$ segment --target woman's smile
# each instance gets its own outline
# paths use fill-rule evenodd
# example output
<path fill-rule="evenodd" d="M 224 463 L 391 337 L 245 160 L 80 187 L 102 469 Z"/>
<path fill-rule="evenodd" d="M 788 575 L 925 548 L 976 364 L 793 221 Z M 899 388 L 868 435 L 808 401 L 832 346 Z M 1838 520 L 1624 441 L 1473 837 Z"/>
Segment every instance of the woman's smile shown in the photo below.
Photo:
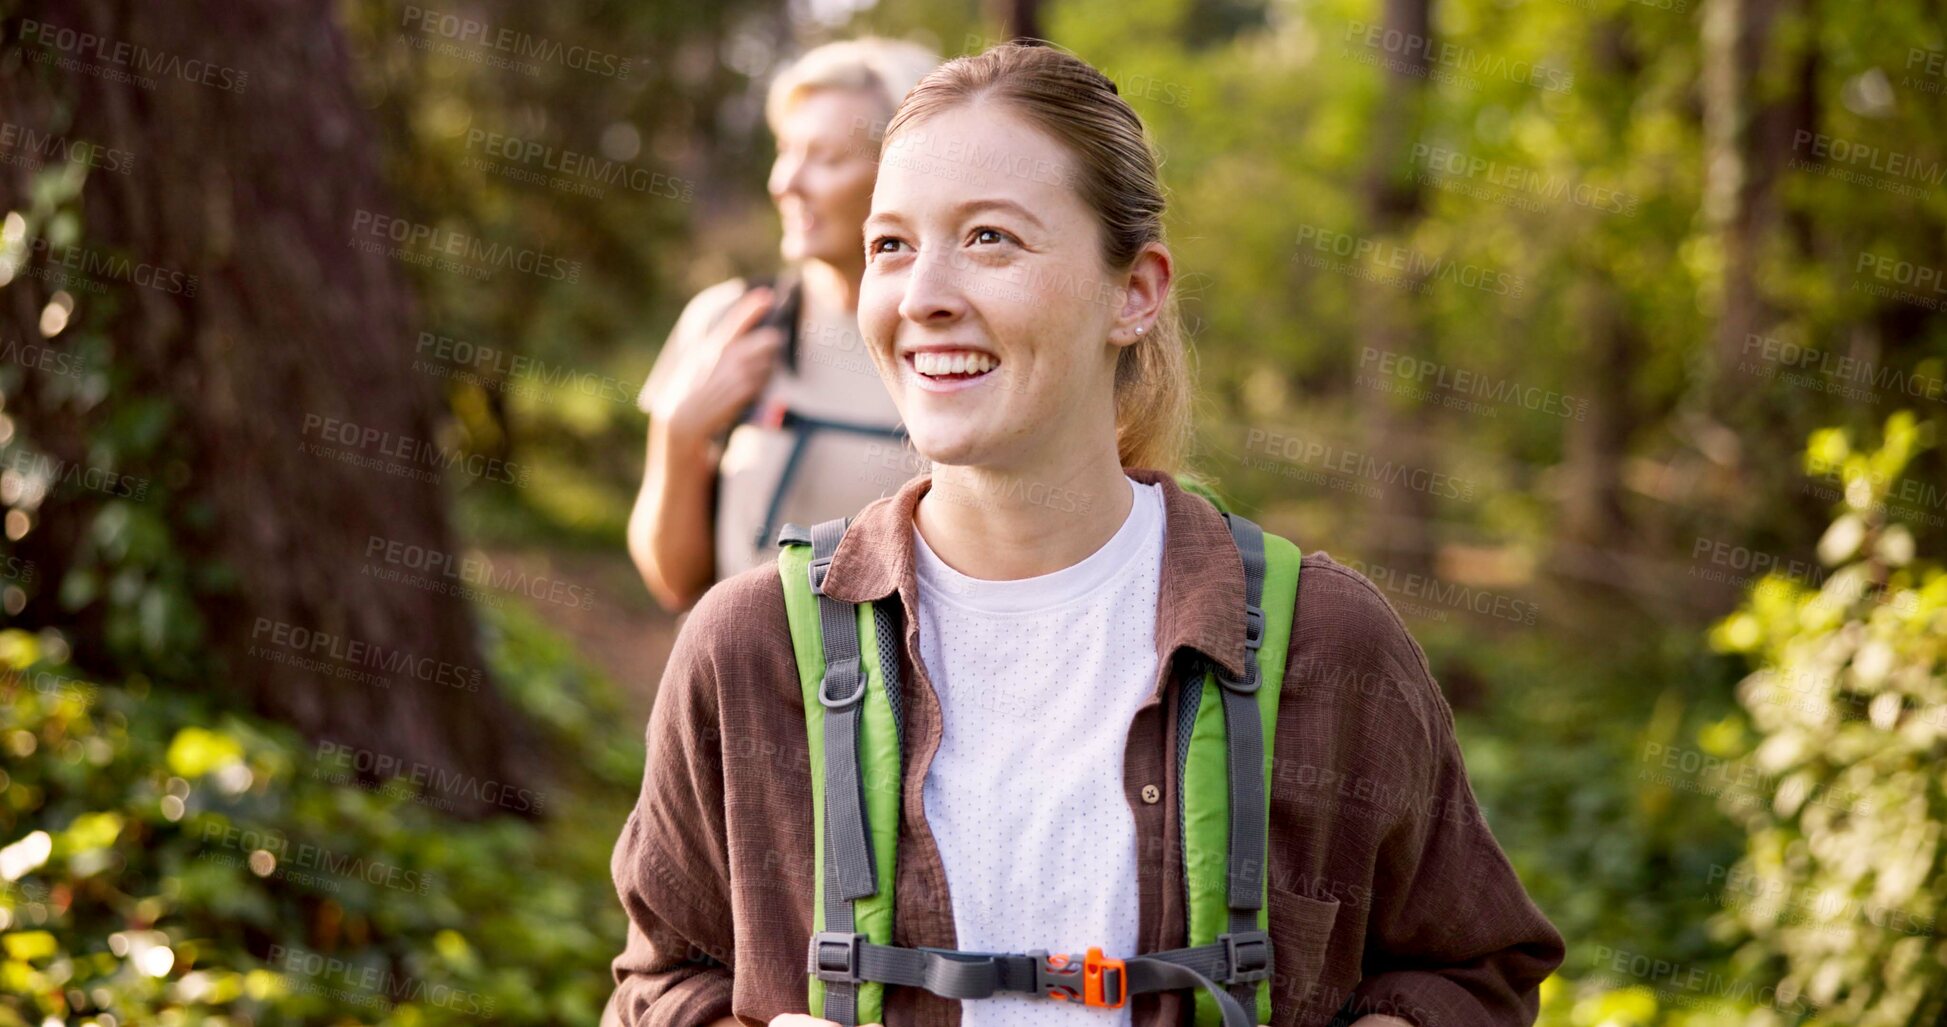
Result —
<path fill-rule="evenodd" d="M 904 353 L 904 362 L 922 389 L 933 392 L 952 392 L 974 387 L 991 379 L 1000 362 L 997 358 L 983 351 L 968 349 L 936 348 Z"/>

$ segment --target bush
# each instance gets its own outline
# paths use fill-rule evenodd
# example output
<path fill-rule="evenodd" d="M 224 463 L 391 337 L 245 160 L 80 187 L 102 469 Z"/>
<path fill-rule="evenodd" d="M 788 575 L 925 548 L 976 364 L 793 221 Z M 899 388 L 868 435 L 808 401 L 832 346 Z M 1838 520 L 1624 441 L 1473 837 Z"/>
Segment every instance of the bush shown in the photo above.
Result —
<path fill-rule="evenodd" d="M 7 754 L 0 785 L 0 1023 L 350 1023 L 426 1024 L 486 1020 L 510 1024 L 596 1021 L 610 988 L 605 964 L 619 949 L 625 925 L 609 881 L 607 857 L 639 783 L 642 749 L 601 681 L 565 658 L 565 647 L 518 613 L 483 611 L 497 678 L 522 684 L 513 694 L 567 751 L 583 755 L 578 777 L 517 785 L 452 779 L 420 768 L 383 779 L 357 778 L 370 759 L 331 745 L 309 746 L 289 729 L 221 708 L 205 697 L 155 688 L 140 678 L 108 686 L 74 674 L 59 636 L 0 631 L 0 746 Z M 442 807 L 480 799 L 542 817 L 456 822 Z"/>
<path fill-rule="evenodd" d="M 1824 570 L 1807 582 L 1773 575 L 1713 631 L 1715 645 L 1750 657 L 1757 668 L 1740 686 L 1740 699 L 1758 736 L 1747 752 L 1757 776 L 1776 787 L 1770 801 L 1726 805 L 1748 830 L 1746 851 L 1725 882 L 1747 961 L 1774 960 L 1785 968 L 1777 990 L 1782 1000 L 1817 1007 L 1819 1019 L 1868 1027 L 1937 1023 L 1947 1012 L 1947 963 L 1936 937 L 1947 880 L 1943 867 L 1947 805 L 1941 782 L 1942 757 L 1947 755 L 1947 573 L 1915 561 L 1912 537 L 1895 519 L 1914 482 L 1901 476 L 1911 457 L 1930 442 L 1909 414 L 1889 418 L 1880 449 L 1860 453 L 1842 431 L 1815 434 L 1806 458 L 1808 471 L 1843 481 L 1843 510 L 1819 543 Z"/>

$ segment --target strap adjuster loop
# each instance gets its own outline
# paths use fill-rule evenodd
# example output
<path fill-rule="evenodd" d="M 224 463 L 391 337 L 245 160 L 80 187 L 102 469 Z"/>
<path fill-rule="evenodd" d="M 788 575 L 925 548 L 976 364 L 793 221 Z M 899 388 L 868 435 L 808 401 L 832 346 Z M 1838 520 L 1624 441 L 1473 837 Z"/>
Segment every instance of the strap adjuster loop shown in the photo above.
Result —
<path fill-rule="evenodd" d="M 1261 981 L 1271 976 L 1273 955 L 1271 936 L 1263 930 L 1220 934 L 1217 940 L 1225 948 L 1226 976 L 1219 981 L 1225 985 Z"/>
<path fill-rule="evenodd" d="M 866 936 L 861 933 L 821 931 L 813 934 L 809 947 L 807 972 L 822 981 L 837 983 L 860 983 L 859 966 L 860 947 Z"/>
<path fill-rule="evenodd" d="M 1221 686 L 1236 693 L 1248 695 L 1256 693 L 1261 688 L 1261 670 L 1254 653 L 1247 651 L 1245 663 L 1245 675 L 1242 679 L 1232 680 L 1218 667 L 1216 676 Z"/>
<path fill-rule="evenodd" d="M 850 706 L 860 700 L 866 690 L 867 680 L 861 669 L 859 660 L 856 657 L 828 664 L 819 687 L 819 700 L 823 706 L 834 709 Z M 841 694 L 834 694 L 837 689 Z"/>

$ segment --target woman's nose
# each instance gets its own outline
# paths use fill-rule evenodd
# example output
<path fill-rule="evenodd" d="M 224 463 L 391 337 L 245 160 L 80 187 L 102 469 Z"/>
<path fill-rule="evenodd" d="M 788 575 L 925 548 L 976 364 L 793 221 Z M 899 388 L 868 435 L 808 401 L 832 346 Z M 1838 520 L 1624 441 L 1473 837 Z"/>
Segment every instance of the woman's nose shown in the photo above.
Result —
<path fill-rule="evenodd" d="M 917 324 L 950 323 L 964 315 L 966 308 L 963 273 L 951 260 L 930 256 L 923 250 L 915 262 L 899 306 L 901 318 Z"/>
<path fill-rule="evenodd" d="M 805 164 L 802 159 L 782 154 L 775 163 L 767 185 L 770 193 L 776 199 L 792 193 L 802 193 L 802 172 Z"/>

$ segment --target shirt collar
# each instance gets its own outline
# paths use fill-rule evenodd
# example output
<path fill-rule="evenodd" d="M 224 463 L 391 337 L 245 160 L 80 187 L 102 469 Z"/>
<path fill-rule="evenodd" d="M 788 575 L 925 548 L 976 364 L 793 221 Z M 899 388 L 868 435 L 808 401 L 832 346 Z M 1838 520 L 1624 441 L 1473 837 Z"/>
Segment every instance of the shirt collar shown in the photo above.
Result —
<path fill-rule="evenodd" d="M 1158 657 L 1169 659 L 1179 646 L 1190 646 L 1218 663 L 1223 673 L 1234 678 L 1243 676 L 1245 655 L 1244 569 L 1222 515 L 1206 499 L 1183 490 L 1170 473 L 1146 468 L 1127 468 L 1124 473 L 1140 483 L 1161 485 L 1165 502 L 1166 529 L 1156 629 Z M 899 592 L 909 613 L 917 608 L 917 586 L 912 528 L 917 503 L 931 485 L 931 473 L 922 473 L 905 482 L 894 495 L 871 502 L 853 518 L 833 557 L 824 580 L 824 593 L 851 604 L 874 600 Z"/>

